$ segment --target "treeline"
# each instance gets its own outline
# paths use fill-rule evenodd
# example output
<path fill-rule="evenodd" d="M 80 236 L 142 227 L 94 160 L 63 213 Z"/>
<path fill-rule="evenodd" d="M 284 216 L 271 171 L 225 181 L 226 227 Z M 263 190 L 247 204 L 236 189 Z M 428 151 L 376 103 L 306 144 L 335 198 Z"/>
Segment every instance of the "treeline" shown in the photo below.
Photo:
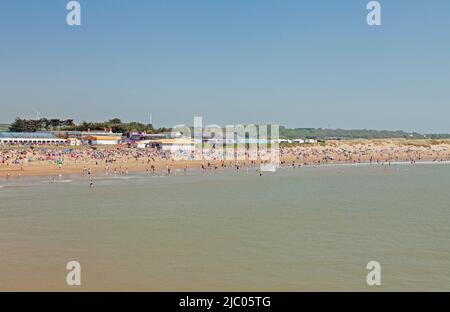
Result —
<path fill-rule="evenodd" d="M 59 130 L 63 128 L 68 128 L 74 126 L 74 123 L 72 119 L 63 120 L 59 119 L 49 119 L 45 118 L 35 119 L 28 119 L 16 118 L 14 122 L 9 126 L 9 131 L 14 132 L 31 132 L 42 131 Z"/>
<path fill-rule="evenodd" d="M 9 131 L 14 132 L 60 131 L 102 131 L 111 129 L 114 133 L 126 133 L 131 131 L 153 133 L 158 133 L 171 131 L 171 129 L 165 127 L 154 129 L 152 125 L 135 122 L 124 123 L 119 118 L 115 118 L 102 122 L 88 122 L 84 121 L 76 125 L 72 119 L 65 119 L 65 120 L 54 118 L 28 119 L 16 118 L 14 122 L 8 126 Z M 332 138 L 339 139 L 381 139 L 392 138 L 421 139 L 425 138 L 432 139 L 446 139 L 450 138 L 450 134 L 422 134 L 415 132 L 358 129 L 354 130 L 313 128 L 287 128 L 282 126 L 279 133 L 281 138 L 290 139 L 328 139 Z M 270 137 L 270 126 L 267 133 Z"/>
<path fill-rule="evenodd" d="M 90 130 L 95 131 L 107 131 L 111 130 L 116 133 L 124 133 L 132 131 L 140 132 L 155 133 L 170 131 L 170 128 L 162 128 L 154 129 L 152 125 L 135 122 L 124 123 L 118 118 L 114 118 L 110 120 L 102 122 L 88 122 L 84 121 L 77 125 L 72 119 L 60 120 L 62 119 L 49 119 L 45 118 L 37 119 L 28 119 L 16 118 L 14 122 L 9 127 L 9 131 L 14 132 L 26 132 L 49 131 L 86 131 Z"/>
<path fill-rule="evenodd" d="M 421 134 L 416 132 L 412 132 L 380 130 L 373 130 L 359 129 L 355 130 L 335 129 L 309 128 L 299 128 L 291 129 L 280 127 L 280 137 L 288 139 L 296 139 L 300 138 L 313 139 L 328 139 L 332 138 L 339 139 L 381 139 L 394 138 L 417 139 L 429 138 L 434 139 L 450 138 L 450 134 Z"/>

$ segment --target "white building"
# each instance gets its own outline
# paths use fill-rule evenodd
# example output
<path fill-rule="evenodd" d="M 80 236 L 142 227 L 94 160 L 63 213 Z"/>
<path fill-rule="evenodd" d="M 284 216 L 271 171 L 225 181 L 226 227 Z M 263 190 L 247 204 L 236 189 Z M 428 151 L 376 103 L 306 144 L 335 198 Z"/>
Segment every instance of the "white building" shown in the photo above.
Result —
<path fill-rule="evenodd" d="M 121 137 L 117 136 L 106 136 L 90 135 L 92 136 L 85 137 L 84 140 L 90 145 L 117 145 L 121 141 Z"/>
<path fill-rule="evenodd" d="M 82 143 L 82 141 L 78 139 L 74 138 L 70 138 L 66 141 L 68 141 L 70 146 L 80 146 Z"/>
<path fill-rule="evenodd" d="M 193 151 L 194 149 L 194 140 L 193 140 L 189 138 L 181 138 L 177 139 L 166 139 L 160 140 L 161 145 L 163 151 L 170 151 L 174 152 L 175 151 L 186 152 Z"/>
<path fill-rule="evenodd" d="M 0 144 L 25 145 L 33 145 L 37 144 L 42 145 L 46 144 L 55 145 L 67 144 L 67 141 L 68 140 L 56 137 L 53 133 L 49 132 L 0 132 Z"/>

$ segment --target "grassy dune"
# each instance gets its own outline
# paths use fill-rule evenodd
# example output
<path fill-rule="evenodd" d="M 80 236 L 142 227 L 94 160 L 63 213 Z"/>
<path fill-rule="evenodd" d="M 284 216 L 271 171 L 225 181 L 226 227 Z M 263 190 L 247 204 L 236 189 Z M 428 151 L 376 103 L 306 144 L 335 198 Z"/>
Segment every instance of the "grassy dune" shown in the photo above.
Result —
<path fill-rule="evenodd" d="M 331 140 L 326 142 L 326 145 L 331 146 L 339 146 L 344 144 L 349 146 L 362 145 L 374 145 L 379 146 L 389 144 L 394 144 L 398 146 L 407 146 L 426 147 L 430 147 L 434 145 L 450 144 L 450 139 L 410 139 L 395 138 L 391 139 L 363 139 L 345 140 L 335 141 Z"/>

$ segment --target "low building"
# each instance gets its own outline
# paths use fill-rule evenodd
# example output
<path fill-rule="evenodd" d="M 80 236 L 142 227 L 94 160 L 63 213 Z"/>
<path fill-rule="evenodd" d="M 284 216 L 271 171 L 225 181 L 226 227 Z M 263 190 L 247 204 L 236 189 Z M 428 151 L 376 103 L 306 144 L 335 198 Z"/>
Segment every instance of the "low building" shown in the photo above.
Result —
<path fill-rule="evenodd" d="M 144 149 L 150 147 L 154 147 L 153 144 L 158 141 L 152 140 L 142 140 L 138 141 L 135 141 L 131 143 L 129 141 L 128 144 L 130 147 L 132 146 L 136 147 L 140 149 Z"/>
<path fill-rule="evenodd" d="M 119 144 L 122 138 L 121 136 L 111 136 L 95 135 L 86 136 L 83 140 L 87 142 L 90 145 L 115 145 Z"/>
<path fill-rule="evenodd" d="M 137 148 L 142 149 L 147 148 L 149 145 L 149 141 L 145 140 L 141 141 L 139 141 L 135 142 Z"/>
<path fill-rule="evenodd" d="M 67 140 L 70 146 L 80 146 L 82 143 L 82 141 L 78 139 L 74 138 L 71 138 L 67 139 Z"/>
<path fill-rule="evenodd" d="M 54 145 L 60 145 L 67 144 L 67 140 L 56 136 L 51 132 L 0 132 L 0 144 L 25 145 L 47 145 L 45 144 Z"/>
<path fill-rule="evenodd" d="M 142 141 L 153 141 L 158 140 L 171 138 L 170 133 L 166 133 L 148 134 L 144 132 L 128 132 L 126 136 L 128 143 L 134 143 Z"/>
<path fill-rule="evenodd" d="M 156 134 L 146 134 L 145 139 L 152 140 L 158 140 L 168 138 L 170 137 L 166 134 L 162 133 L 158 133 Z"/>
<path fill-rule="evenodd" d="M 272 139 L 271 142 L 274 143 L 291 143 L 293 142 L 287 139 Z"/>
<path fill-rule="evenodd" d="M 68 139 L 77 139 L 82 141 L 86 141 L 87 138 L 91 136 L 99 136 L 118 137 L 122 138 L 122 133 L 115 133 L 110 130 L 111 131 L 62 131 L 58 133 L 59 136 Z"/>
<path fill-rule="evenodd" d="M 189 138 L 180 138 L 176 139 L 165 139 L 159 140 L 160 145 L 161 143 L 162 150 L 167 151 L 190 151 L 194 150 L 194 140 L 193 140 Z"/>

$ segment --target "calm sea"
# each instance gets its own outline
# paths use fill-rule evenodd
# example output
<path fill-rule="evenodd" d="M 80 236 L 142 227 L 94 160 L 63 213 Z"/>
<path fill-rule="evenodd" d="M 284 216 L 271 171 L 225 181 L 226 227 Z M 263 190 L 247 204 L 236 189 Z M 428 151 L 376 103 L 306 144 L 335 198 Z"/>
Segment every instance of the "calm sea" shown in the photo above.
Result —
<path fill-rule="evenodd" d="M 66 285 L 66 262 L 77 259 L 81 265 L 82 290 L 215 291 L 349 291 L 398 290 L 409 291 L 450 291 L 450 164 L 408 164 L 387 166 L 332 166 L 316 168 L 284 169 L 258 176 L 255 170 L 225 171 L 207 173 L 195 172 L 168 177 L 133 175 L 126 177 L 103 177 L 96 179 L 94 188 L 90 189 L 88 178 L 64 176 L 56 184 L 43 177 L 0 182 L 0 241 L 0 290 L 74 290 Z M 381 264 L 382 287 L 374 288 L 366 285 L 367 263 L 374 260 Z"/>

